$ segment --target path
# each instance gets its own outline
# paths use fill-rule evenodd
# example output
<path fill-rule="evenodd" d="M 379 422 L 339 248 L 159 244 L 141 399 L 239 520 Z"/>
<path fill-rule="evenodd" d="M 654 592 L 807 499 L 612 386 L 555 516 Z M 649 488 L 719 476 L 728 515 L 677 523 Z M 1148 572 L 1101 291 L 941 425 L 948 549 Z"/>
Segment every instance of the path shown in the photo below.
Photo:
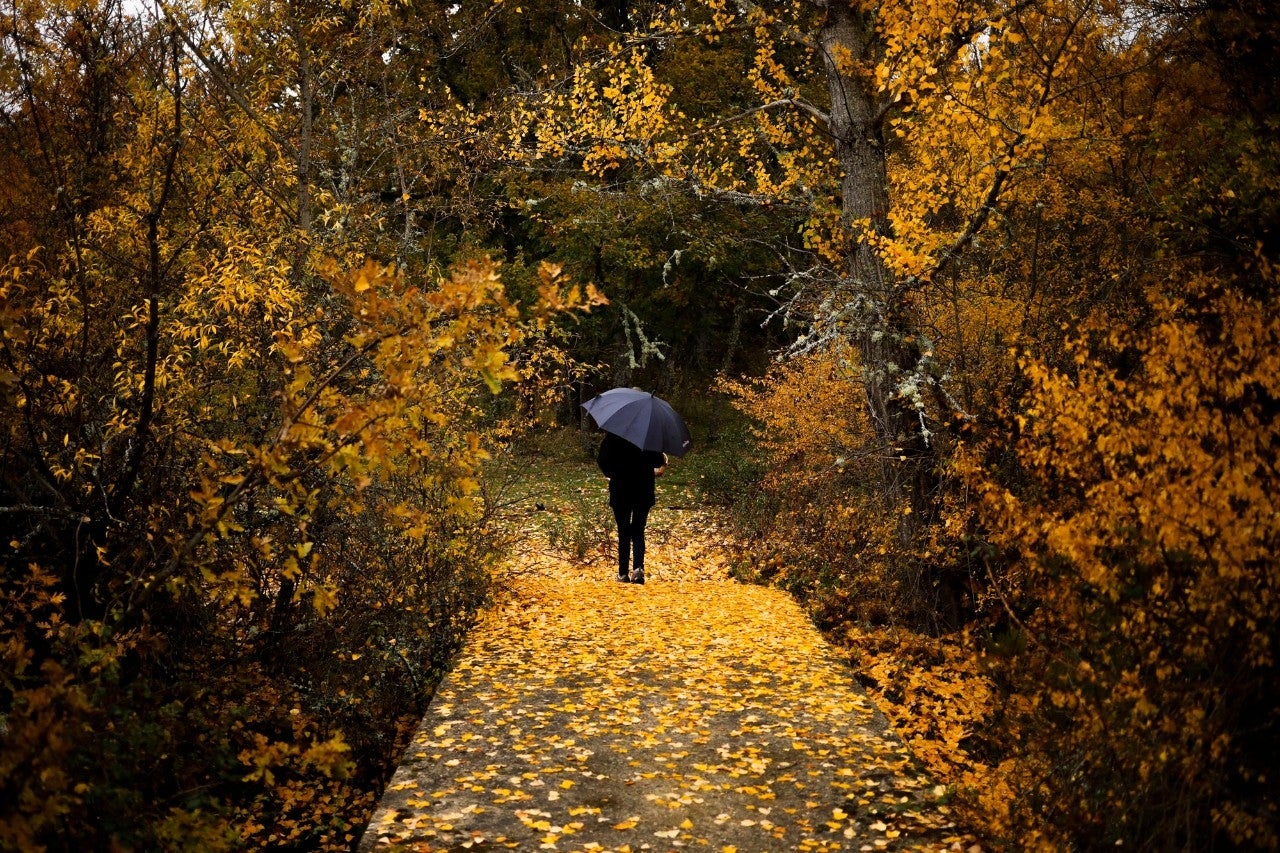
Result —
<path fill-rule="evenodd" d="M 794 603 L 779 590 L 741 585 L 715 571 L 715 555 L 665 554 L 660 542 L 649 563 L 655 576 L 644 587 L 611 582 L 607 562 L 585 569 L 549 560 L 515 582 L 505 604 L 489 613 L 437 694 L 361 842 L 360 851 L 561 850 L 665 851 L 686 849 L 722 851 L 973 850 L 973 841 L 954 828 L 940 789 L 923 777 L 864 692 Z"/>

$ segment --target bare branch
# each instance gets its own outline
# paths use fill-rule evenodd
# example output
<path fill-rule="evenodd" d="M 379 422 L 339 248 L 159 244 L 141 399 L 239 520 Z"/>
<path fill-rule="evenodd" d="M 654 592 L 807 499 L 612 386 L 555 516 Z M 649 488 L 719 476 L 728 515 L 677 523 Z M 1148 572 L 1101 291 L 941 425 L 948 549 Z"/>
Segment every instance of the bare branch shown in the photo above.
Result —
<path fill-rule="evenodd" d="M 748 109 L 738 114 L 721 120 L 680 137 L 681 140 L 687 140 L 719 129 L 738 122 L 744 119 L 761 112 L 787 106 L 793 107 L 806 113 L 822 124 L 824 128 L 829 127 L 830 119 L 829 115 L 803 99 L 793 97 L 780 99 Z"/>
<path fill-rule="evenodd" d="M 19 504 L 10 506 L 0 506 L 0 515 L 10 515 L 27 514 L 69 519 L 88 523 L 89 518 L 80 513 L 69 510 L 53 507 L 29 504 Z"/>

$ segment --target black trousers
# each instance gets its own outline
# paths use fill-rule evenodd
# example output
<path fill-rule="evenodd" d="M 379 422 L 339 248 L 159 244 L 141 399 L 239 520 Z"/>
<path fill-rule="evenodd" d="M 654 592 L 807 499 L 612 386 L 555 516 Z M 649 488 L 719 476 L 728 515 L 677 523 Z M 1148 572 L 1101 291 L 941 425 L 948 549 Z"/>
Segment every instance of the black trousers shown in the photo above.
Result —
<path fill-rule="evenodd" d="M 618 531 L 618 575 L 627 575 L 629 557 L 634 553 L 632 564 L 637 572 L 642 571 L 644 566 L 645 546 L 645 529 L 649 512 L 652 507 L 612 507 Z"/>

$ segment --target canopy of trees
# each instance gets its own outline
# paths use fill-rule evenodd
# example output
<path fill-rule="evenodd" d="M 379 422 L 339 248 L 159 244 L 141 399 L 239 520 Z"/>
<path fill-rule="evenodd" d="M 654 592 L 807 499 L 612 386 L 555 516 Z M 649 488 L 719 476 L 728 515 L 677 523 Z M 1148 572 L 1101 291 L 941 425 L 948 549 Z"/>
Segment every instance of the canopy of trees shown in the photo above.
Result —
<path fill-rule="evenodd" d="M 519 429 L 577 421 L 577 403 L 603 386 L 640 383 L 687 402 L 702 446 L 731 442 L 729 404 L 750 417 L 750 441 L 736 445 L 734 519 L 770 548 L 742 556 L 742 576 L 782 584 L 806 601 L 819 624 L 868 656 L 868 672 L 937 730 L 919 749 L 982 835 L 1007 846 L 1274 849 L 1277 845 L 1277 492 L 1280 23 L 1262 0 L 966 0 L 866 3 L 855 0 L 500 0 L 496 2 L 8 0 L 0 27 L 0 505 L 0 843 L 20 849 L 349 848 L 398 746 L 486 594 L 486 568 L 501 546 L 483 463 Z M 906 675 L 908 658 L 935 680 Z"/>

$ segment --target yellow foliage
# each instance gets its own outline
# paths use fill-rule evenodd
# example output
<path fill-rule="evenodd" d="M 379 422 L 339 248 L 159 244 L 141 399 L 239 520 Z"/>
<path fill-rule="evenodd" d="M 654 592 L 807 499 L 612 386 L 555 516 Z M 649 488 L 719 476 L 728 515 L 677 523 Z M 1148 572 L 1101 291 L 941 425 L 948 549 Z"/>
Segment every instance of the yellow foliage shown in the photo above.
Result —
<path fill-rule="evenodd" d="M 1142 335 L 1100 329 L 1091 342 L 1075 342 L 1076 368 L 1065 373 L 1028 358 L 1022 364 L 1032 386 L 1017 450 L 1029 481 L 1015 490 L 986 480 L 972 455 L 964 456 L 967 478 L 982 497 L 981 512 L 995 542 L 1017 561 L 992 591 L 1019 620 L 1013 627 L 1027 647 L 1010 658 L 1010 686 L 1029 705 L 1010 707 L 1004 724 L 1020 734 L 1014 790 L 1039 803 L 1041 786 L 1062 795 L 1061 758 L 1068 755 L 1090 786 L 1088 801 L 1041 806 L 1071 814 L 1072 823 L 1104 834 L 1121 803 L 1134 819 L 1179 809 L 1239 844 L 1274 846 L 1274 799 L 1256 796 L 1256 785 L 1271 772 L 1258 753 L 1276 725 L 1274 705 L 1277 584 L 1273 567 L 1280 531 L 1273 460 L 1280 429 L 1272 411 L 1280 391 L 1280 320 L 1273 306 L 1200 276 L 1182 283 L 1180 296 L 1152 296 L 1155 323 Z M 1111 365 L 1118 358 L 1137 361 L 1138 368 L 1121 372 Z M 1159 832 L 1178 831 L 1162 822 Z"/>
<path fill-rule="evenodd" d="M 936 544 L 903 543 L 899 535 L 899 515 L 880 500 L 874 487 L 882 460 L 867 413 L 860 365 L 850 347 L 835 347 L 778 363 L 762 381 L 725 384 L 737 408 L 753 418 L 760 478 L 750 495 L 737 500 L 738 521 L 749 534 L 736 552 L 740 574 L 776 584 L 803 599 L 820 627 L 833 628 L 841 624 L 878 625 L 916 618 L 935 593 L 925 574 L 930 558 L 940 551 Z"/>
<path fill-rule="evenodd" d="M 779 364 L 766 378 L 756 382 L 724 382 L 724 389 L 734 395 L 737 407 L 756 421 L 756 438 L 775 464 L 770 466 L 769 476 L 779 478 L 798 475 L 815 479 L 819 472 L 835 473 L 852 464 L 868 438 L 868 425 L 864 409 L 857 404 L 861 368 L 851 347 L 837 347 L 796 358 Z"/>

